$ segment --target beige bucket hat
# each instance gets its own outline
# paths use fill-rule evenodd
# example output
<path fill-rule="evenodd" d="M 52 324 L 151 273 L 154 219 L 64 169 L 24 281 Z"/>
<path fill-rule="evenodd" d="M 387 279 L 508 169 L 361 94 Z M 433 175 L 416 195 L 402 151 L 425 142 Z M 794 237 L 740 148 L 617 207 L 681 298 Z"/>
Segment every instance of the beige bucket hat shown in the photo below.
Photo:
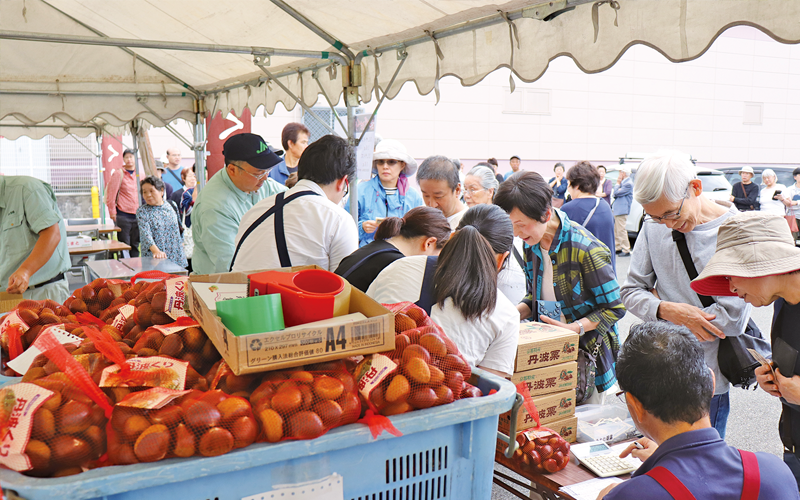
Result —
<path fill-rule="evenodd" d="M 784 274 L 800 269 L 800 248 L 796 248 L 794 240 L 785 218 L 779 215 L 753 211 L 736 214 L 721 224 L 718 232 L 716 251 L 701 273 L 691 284 L 692 289 L 699 294 L 711 296 L 736 296 L 731 292 L 726 278 L 732 276 L 747 278 L 753 278 Z"/>

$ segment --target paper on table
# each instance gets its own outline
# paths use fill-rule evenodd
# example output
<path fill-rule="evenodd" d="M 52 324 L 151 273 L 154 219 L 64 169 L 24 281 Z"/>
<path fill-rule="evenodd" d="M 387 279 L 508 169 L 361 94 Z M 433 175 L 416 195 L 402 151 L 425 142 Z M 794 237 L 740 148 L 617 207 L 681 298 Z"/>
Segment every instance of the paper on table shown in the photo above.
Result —
<path fill-rule="evenodd" d="M 596 500 L 601 491 L 610 484 L 623 482 L 621 479 L 614 477 L 608 478 L 596 478 L 563 487 L 558 491 L 569 495 L 578 500 Z"/>
<path fill-rule="evenodd" d="M 13 360 L 9 361 L 7 365 L 18 373 L 25 374 L 28 370 L 35 359 L 42 351 L 38 349 L 35 344 Z M 71 334 L 60 328 L 52 328 L 52 331 L 58 341 L 62 344 L 80 343 L 82 340 L 81 338 Z"/>
<path fill-rule="evenodd" d="M 280 499 L 282 500 L 290 498 L 293 500 L 343 500 L 344 496 L 343 491 L 343 477 L 336 473 L 320 480 L 291 485 L 277 485 L 273 490 L 242 498 L 242 500 L 267 500 Z"/>

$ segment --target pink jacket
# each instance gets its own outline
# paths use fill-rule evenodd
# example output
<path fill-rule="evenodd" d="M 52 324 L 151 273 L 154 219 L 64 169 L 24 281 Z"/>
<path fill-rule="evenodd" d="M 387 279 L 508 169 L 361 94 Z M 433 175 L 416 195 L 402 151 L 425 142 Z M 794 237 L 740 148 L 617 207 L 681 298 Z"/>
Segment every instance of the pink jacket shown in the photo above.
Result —
<path fill-rule="evenodd" d="M 138 189 L 136 185 L 136 180 L 133 172 L 129 172 L 123 168 L 119 168 L 113 170 L 106 187 L 105 200 L 111 217 L 115 217 L 118 210 L 135 215 L 139 205 Z"/>

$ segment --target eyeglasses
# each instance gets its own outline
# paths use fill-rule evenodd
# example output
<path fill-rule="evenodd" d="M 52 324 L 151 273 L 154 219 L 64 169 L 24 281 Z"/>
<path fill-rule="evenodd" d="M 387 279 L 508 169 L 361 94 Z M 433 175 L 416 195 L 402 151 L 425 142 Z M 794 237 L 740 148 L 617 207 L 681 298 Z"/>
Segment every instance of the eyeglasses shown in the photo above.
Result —
<path fill-rule="evenodd" d="M 236 167 L 245 173 L 253 177 L 256 181 L 260 181 L 266 178 L 269 172 L 267 171 L 266 171 L 261 174 L 257 175 L 249 172 L 243 168 L 237 165 L 235 165 Z"/>
<path fill-rule="evenodd" d="M 626 391 L 620 391 L 616 393 L 616 397 L 624 404 L 627 404 L 626 397 Z"/>
<path fill-rule="evenodd" d="M 385 163 L 391 167 L 395 166 L 399 163 L 400 163 L 398 160 L 394 159 L 377 159 L 379 160 L 374 160 L 374 162 L 376 166 L 380 166 Z"/>
<path fill-rule="evenodd" d="M 677 211 L 677 212 L 670 214 L 670 213 L 659 216 L 653 216 L 648 214 L 645 218 L 645 221 L 660 222 L 668 220 L 676 220 L 680 218 L 682 207 L 685 201 L 688 197 L 688 193 L 691 185 L 687 186 L 687 187 L 682 200 Z"/>
<path fill-rule="evenodd" d="M 482 191 L 486 191 L 485 190 L 484 188 L 472 189 L 474 188 L 467 188 L 466 190 L 465 188 L 465 193 L 470 195 L 471 196 Z"/>

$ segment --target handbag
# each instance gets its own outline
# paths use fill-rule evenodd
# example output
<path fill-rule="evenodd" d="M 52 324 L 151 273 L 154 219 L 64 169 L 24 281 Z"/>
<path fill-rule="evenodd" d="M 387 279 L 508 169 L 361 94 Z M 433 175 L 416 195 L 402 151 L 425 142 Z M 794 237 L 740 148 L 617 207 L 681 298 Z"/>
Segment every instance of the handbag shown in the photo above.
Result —
<path fill-rule="evenodd" d="M 761 332 L 754 321 L 750 318 L 743 334 L 738 336 L 727 336 L 719 341 L 718 362 L 720 372 L 729 380 L 732 385 L 746 389 L 756 382 L 754 370 L 761 364 L 749 353 L 748 349 L 752 349 L 762 354 L 766 358 L 772 357 L 770 344 L 763 337 Z M 673 230 L 672 235 L 680 254 L 690 280 L 694 279 L 699 275 L 692 260 L 684 234 Z M 700 300 L 704 307 L 708 307 L 716 302 L 712 297 L 698 294 Z"/>
<path fill-rule="evenodd" d="M 595 347 L 593 354 L 581 348 L 578 349 L 577 366 L 578 364 L 578 377 L 576 383 L 576 406 L 583 404 L 588 401 L 595 391 L 595 386 L 597 359 L 600 347 L 600 342 Z"/>

